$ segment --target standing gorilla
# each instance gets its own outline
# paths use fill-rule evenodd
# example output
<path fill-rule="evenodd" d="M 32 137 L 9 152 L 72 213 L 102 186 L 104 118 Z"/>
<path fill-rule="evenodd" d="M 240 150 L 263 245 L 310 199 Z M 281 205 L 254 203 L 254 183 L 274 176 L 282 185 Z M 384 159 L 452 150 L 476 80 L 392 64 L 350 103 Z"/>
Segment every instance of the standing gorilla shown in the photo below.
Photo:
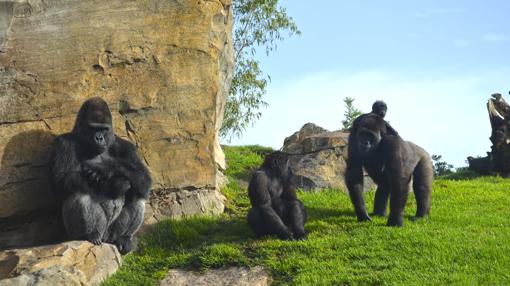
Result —
<path fill-rule="evenodd" d="M 378 186 L 375 196 L 374 211 L 373 215 L 385 216 L 389 196 L 390 200 L 390 213 L 388 221 L 388 226 L 402 226 L 404 208 L 407 200 L 409 183 L 413 178 L 413 188 L 417 204 L 416 218 L 427 216 L 430 208 L 430 198 L 432 189 L 433 173 L 432 161 L 426 151 L 411 142 L 403 141 L 399 136 L 388 135 L 385 121 L 377 114 L 367 114 L 359 117 L 350 133 L 348 141 L 348 158 L 345 178 L 347 187 L 359 221 L 371 220 L 367 213 L 363 196 L 363 167 Z"/>
<path fill-rule="evenodd" d="M 270 235 L 276 235 L 281 239 L 289 240 L 294 239 L 306 239 L 306 233 L 304 226 L 307 219 L 307 214 L 303 204 L 298 199 L 294 188 L 291 184 L 292 173 L 289 164 L 288 156 L 279 150 L 267 155 L 260 170 L 255 171 L 252 177 L 248 188 L 248 192 L 252 207 L 248 214 L 247 219 L 250 226 L 257 236 Z"/>
<path fill-rule="evenodd" d="M 51 162 L 51 178 L 55 191 L 63 200 L 62 214 L 64 225 L 71 239 L 84 239 L 96 244 L 104 242 L 115 244 L 122 254 L 129 252 L 132 248 L 131 244 L 132 236 L 139 228 L 143 221 L 145 202 L 150 190 L 151 182 L 148 171 L 136 154 L 136 147 L 131 143 L 118 137 L 113 133 L 111 113 L 106 102 L 97 96 L 86 101 L 80 109 L 72 132 L 64 134 L 56 138 L 53 156 Z"/>

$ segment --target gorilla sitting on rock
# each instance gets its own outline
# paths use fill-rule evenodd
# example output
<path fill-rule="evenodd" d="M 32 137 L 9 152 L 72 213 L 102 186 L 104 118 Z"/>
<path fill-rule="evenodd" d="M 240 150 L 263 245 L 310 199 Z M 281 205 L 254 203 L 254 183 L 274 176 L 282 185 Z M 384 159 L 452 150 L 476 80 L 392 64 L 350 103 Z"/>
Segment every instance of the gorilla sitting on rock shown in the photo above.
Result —
<path fill-rule="evenodd" d="M 57 136 L 51 161 L 51 181 L 58 196 L 63 199 L 62 214 L 64 224 L 70 239 L 87 240 L 95 244 L 99 244 L 103 242 L 112 243 L 116 245 L 120 253 L 125 254 L 131 250 L 132 237 L 142 224 L 146 199 L 150 191 L 151 181 L 148 171 L 137 156 L 136 147 L 131 143 L 118 137 L 113 133 L 111 113 L 106 102 L 100 98 L 95 97 L 86 101 L 80 109 L 72 132 Z"/>
<path fill-rule="evenodd" d="M 288 240 L 297 239 L 306 239 L 306 233 L 304 226 L 307 219 L 307 213 L 303 204 L 298 199 L 294 188 L 291 183 L 292 175 L 287 154 L 280 151 L 276 151 L 266 156 L 261 169 L 254 172 L 248 187 L 248 193 L 252 207 L 249 212 L 247 219 L 251 228 L 257 236 L 271 235 L 275 235 L 282 239 Z"/>
<path fill-rule="evenodd" d="M 388 135 L 387 124 L 379 114 L 369 113 L 360 116 L 354 121 L 348 141 L 348 157 L 345 178 L 350 197 L 355 209 L 356 214 L 359 221 L 371 220 L 366 210 L 363 195 L 363 167 L 378 186 L 376 190 L 373 215 L 385 216 L 389 197 L 390 201 L 390 213 L 388 221 L 388 226 L 402 226 L 404 209 L 407 200 L 409 184 L 412 178 L 414 194 L 417 204 L 416 217 L 420 218 L 429 214 L 433 175 L 433 168 L 431 158 L 425 150 L 411 142 L 405 141 L 398 135 Z"/>

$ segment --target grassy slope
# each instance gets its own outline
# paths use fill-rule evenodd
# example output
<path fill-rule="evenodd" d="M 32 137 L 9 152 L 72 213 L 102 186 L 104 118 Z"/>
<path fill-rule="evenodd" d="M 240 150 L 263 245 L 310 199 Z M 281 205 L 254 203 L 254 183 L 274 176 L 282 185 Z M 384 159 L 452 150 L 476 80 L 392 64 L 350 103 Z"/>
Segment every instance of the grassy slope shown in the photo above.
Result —
<path fill-rule="evenodd" d="M 413 222 L 408 220 L 415 210 L 414 196 L 410 196 L 404 228 L 390 228 L 385 226 L 385 219 L 376 217 L 372 223 L 360 224 L 356 222 L 348 196 L 338 190 L 328 190 L 320 192 L 298 193 L 308 209 L 310 218 L 306 228 L 311 231 L 307 241 L 280 241 L 273 238 L 255 239 L 246 224 L 244 217 L 249 206 L 245 190 L 238 187 L 235 178 L 249 178 L 249 171 L 261 163 L 261 156 L 268 150 L 260 147 L 227 147 L 226 152 L 229 168 L 228 172 L 231 182 L 224 192 L 229 199 L 227 213 L 221 217 L 209 218 L 195 218 L 177 221 L 167 221 L 158 225 L 153 233 L 144 237 L 140 250 L 126 257 L 124 265 L 119 272 L 106 281 L 105 285 L 153 285 L 165 276 L 168 268 L 181 267 L 197 270 L 233 265 L 263 265 L 270 269 L 276 285 L 440 285 L 448 284 L 461 285 L 505 285 L 510 283 L 510 223 L 508 218 L 510 211 L 510 180 L 491 177 L 460 181 L 440 180 L 435 181 L 431 214 L 428 220 Z M 373 203 L 373 192 L 367 195 L 368 205 Z"/>

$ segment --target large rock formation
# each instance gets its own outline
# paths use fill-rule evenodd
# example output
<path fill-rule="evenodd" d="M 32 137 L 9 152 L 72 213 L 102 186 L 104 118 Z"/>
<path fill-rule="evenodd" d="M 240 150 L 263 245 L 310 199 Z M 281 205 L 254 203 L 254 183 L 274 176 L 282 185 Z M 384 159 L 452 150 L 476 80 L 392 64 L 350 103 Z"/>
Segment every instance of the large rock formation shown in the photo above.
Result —
<path fill-rule="evenodd" d="M 104 244 L 96 246 L 88 242 L 80 241 L 72 241 L 66 243 L 46 246 L 29 249 L 23 249 L 7 250 L 0 253 L 0 286 L 7 285 L 11 286 L 44 285 L 97 285 L 109 275 L 115 272 L 121 266 L 121 257 L 115 246 L 108 244 Z"/>
<path fill-rule="evenodd" d="M 290 155 L 290 162 L 291 168 L 294 174 L 294 182 L 297 187 L 306 190 L 328 188 L 333 188 L 345 190 L 344 176 L 346 167 L 347 153 L 347 146 L 349 133 L 341 131 L 329 131 L 312 123 L 307 123 L 301 129 L 285 139 L 282 150 Z M 364 189 L 368 190 L 375 185 L 366 175 L 365 177 Z"/>
<path fill-rule="evenodd" d="M 224 168 L 224 158 L 218 143 L 218 135 L 232 74 L 233 60 L 231 32 L 232 17 L 230 0 L 184 1 L 149 0 L 143 1 L 112 0 L 108 1 L 76 0 L 15 0 L 0 1 L 0 248 L 47 243 L 56 239 L 48 234 L 56 234 L 61 226 L 51 218 L 58 218 L 58 208 L 52 198 L 46 177 L 48 156 L 54 136 L 71 130 L 78 109 L 85 99 L 94 96 L 101 96 L 108 102 L 112 111 L 116 134 L 137 144 L 140 155 L 150 169 L 155 193 L 166 200 L 162 202 L 153 196 L 146 208 L 150 214 L 162 214 L 172 207 L 172 213 L 189 214 L 220 212 L 223 207 L 220 199 L 215 199 L 211 205 L 200 201 L 205 197 L 217 197 L 217 168 Z M 153 221 L 163 216 L 148 215 L 148 220 Z"/>

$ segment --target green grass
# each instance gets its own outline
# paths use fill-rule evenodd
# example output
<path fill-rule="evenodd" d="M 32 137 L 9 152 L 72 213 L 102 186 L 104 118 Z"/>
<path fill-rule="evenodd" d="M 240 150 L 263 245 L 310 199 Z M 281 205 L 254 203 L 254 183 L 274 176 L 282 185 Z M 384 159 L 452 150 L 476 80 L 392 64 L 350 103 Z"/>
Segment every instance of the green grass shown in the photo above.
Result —
<path fill-rule="evenodd" d="M 258 152 L 250 152 L 250 147 L 226 147 L 226 154 L 229 164 L 228 174 L 231 181 L 224 191 L 229 199 L 228 210 L 223 216 L 207 218 L 193 218 L 175 221 L 168 220 L 157 225 L 154 231 L 142 238 L 140 250 L 127 256 L 121 269 L 103 285 L 156 285 L 165 275 L 169 268 L 182 268 L 203 271 L 207 269 L 236 265 L 254 266 L 263 264 L 270 272 L 276 285 L 508 285 L 510 281 L 510 180 L 496 177 L 484 177 L 467 180 L 437 180 L 434 185 L 430 218 L 414 222 L 409 219 L 416 210 L 414 196 L 410 195 L 406 211 L 406 217 L 403 228 L 387 228 L 385 218 L 376 218 L 370 223 L 357 223 L 348 196 L 339 190 L 327 190 L 320 192 L 300 192 L 299 196 L 309 211 L 309 221 L 306 226 L 310 232 L 308 241 L 281 241 L 270 237 L 262 239 L 255 239 L 245 221 L 245 215 L 250 204 L 245 191 L 236 183 L 236 179 L 246 179 L 247 173 L 261 163 L 260 151 L 260 147 L 254 147 Z M 366 197 L 370 209 L 373 202 L 373 193 L 368 193 Z"/>

